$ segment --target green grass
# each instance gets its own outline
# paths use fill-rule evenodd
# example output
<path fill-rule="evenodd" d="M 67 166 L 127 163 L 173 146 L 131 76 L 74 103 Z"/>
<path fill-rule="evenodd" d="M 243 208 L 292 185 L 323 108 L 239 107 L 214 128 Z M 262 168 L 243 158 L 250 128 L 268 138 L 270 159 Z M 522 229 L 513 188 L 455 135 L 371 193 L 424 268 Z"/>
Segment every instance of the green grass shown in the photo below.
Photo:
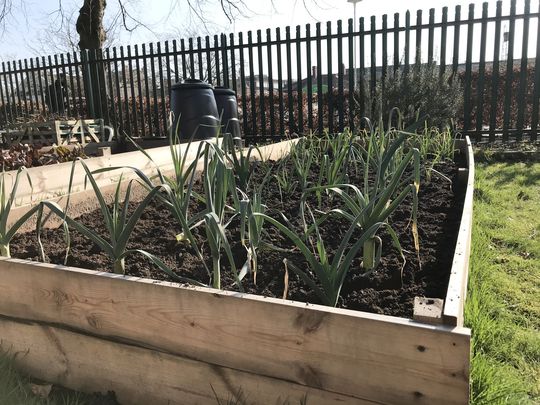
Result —
<path fill-rule="evenodd" d="M 14 365 L 13 356 L 4 353 L 0 353 L 0 405 L 102 405 L 115 403 L 109 396 L 93 395 L 89 395 L 69 390 L 53 387 L 47 398 L 42 398 L 32 393 L 30 383 L 41 384 L 28 378 L 15 369 Z"/>
<path fill-rule="evenodd" d="M 33 394 L 29 385 L 30 380 L 25 377 L 15 370 L 11 356 L 0 354 L 0 403 L 3 405 L 82 405 L 87 403 L 84 399 L 83 394 L 72 392 L 52 392 L 48 399 L 40 398 Z"/>
<path fill-rule="evenodd" d="M 540 163 L 482 163 L 477 163 L 473 235 L 469 289 L 465 311 L 466 325 L 472 329 L 471 400 L 472 404 L 527 404 L 540 403 Z"/>

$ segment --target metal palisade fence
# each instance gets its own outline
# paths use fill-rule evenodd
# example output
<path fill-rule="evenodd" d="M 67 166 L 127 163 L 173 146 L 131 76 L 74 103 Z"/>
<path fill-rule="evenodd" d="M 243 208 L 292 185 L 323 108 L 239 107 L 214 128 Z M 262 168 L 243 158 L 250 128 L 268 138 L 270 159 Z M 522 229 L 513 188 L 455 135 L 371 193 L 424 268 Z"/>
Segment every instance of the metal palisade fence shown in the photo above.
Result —
<path fill-rule="evenodd" d="M 13 126 L 21 122 L 49 120 L 53 118 L 102 118 L 119 132 L 142 137 L 162 136 L 166 135 L 170 85 L 187 78 L 196 78 L 237 90 L 243 132 L 246 137 L 259 139 L 278 138 L 294 133 L 336 131 L 360 126 L 361 117 L 369 113 L 363 93 L 373 93 L 377 85 L 389 72 L 408 69 L 413 63 L 436 63 L 441 75 L 449 72 L 459 76 L 463 84 L 463 111 L 459 112 L 458 129 L 478 140 L 536 140 L 539 120 L 540 72 L 536 68 L 540 53 L 540 9 L 531 12 L 531 0 L 525 0 L 517 10 L 516 0 L 509 2 L 484 3 L 479 11 L 471 3 L 466 16 L 459 5 L 451 13 L 446 6 L 439 10 L 417 11 L 414 22 L 410 12 L 354 21 L 299 26 L 280 29 L 192 38 L 131 46 L 124 46 L 6 62 L 2 62 L 0 76 L 0 127 Z"/>

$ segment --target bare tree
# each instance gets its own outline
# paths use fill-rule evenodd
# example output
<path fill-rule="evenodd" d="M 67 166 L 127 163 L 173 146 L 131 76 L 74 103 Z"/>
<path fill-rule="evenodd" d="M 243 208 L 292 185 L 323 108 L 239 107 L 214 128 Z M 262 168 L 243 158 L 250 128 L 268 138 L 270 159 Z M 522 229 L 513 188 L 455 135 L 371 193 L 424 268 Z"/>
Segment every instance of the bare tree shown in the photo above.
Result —
<path fill-rule="evenodd" d="M 49 14 L 49 18 L 56 14 L 57 18 L 53 19 L 53 23 L 41 36 L 41 42 L 58 51 L 58 44 L 62 50 L 74 50 L 75 45 L 80 49 L 100 49 L 111 43 L 107 39 L 118 33 L 119 28 L 131 32 L 142 27 L 155 34 L 154 30 L 138 17 L 136 10 L 138 6 L 144 6 L 146 2 L 139 0 L 111 0 L 116 7 L 112 8 L 108 7 L 107 0 L 80 0 L 83 4 L 79 10 L 75 24 L 73 24 L 75 10 L 64 10 L 65 0 L 58 0 L 58 6 L 56 10 Z M 204 31 L 209 32 L 212 24 L 207 17 L 209 10 L 213 10 L 217 6 L 230 22 L 240 17 L 247 17 L 253 14 L 245 0 L 170 0 L 168 12 L 163 14 L 170 15 L 176 10 L 186 10 L 185 16 L 190 20 L 191 24 L 203 25 Z M 24 0 L 0 0 L 0 27 L 5 27 L 6 22 L 12 18 L 15 9 L 24 11 Z M 322 8 L 326 0 L 294 0 L 294 4 L 301 2 L 308 12 L 311 6 Z M 274 1 L 270 0 L 270 5 L 275 8 Z M 109 20 L 105 19 L 107 13 L 112 13 L 108 16 Z M 76 34 L 72 27 L 75 26 Z"/>
<path fill-rule="evenodd" d="M 80 49 L 98 49 L 102 48 L 106 38 L 106 32 L 103 25 L 103 21 L 107 4 L 107 0 L 85 0 L 80 10 L 76 25 L 77 31 L 80 36 L 79 45 Z M 183 0 L 184 4 L 197 19 L 204 23 L 207 21 L 204 17 L 204 11 L 207 6 L 211 4 L 219 4 L 224 14 L 230 21 L 240 15 L 245 16 L 249 9 L 244 0 Z M 130 32 L 141 26 L 147 27 L 143 22 L 136 18 L 131 10 L 131 4 L 130 0 L 117 0 L 119 8 L 119 17 L 122 23 L 124 29 Z M 171 0 L 171 10 L 182 7 L 181 1 L 177 0 Z"/>
<path fill-rule="evenodd" d="M 13 8 L 13 1 L 11 0 L 2 0 L 0 3 L 0 23 L 3 29 L 5 29 L 5 22 L 8 17 L 12 14 Z"/>
<path fill-rule="evenodd" d="M 103 19 L 107 3 L 106 0 L 85 0 L 79 12 L 79 16 L 76 23 L 76 29 L 80 36 L 79 45 L 80 49 L 101 49 L 106 38 L 106 34 L 103 25 Z"/>
<path fill-rule="evenodd" d="M 58 54 L 63 54 L 77 52 L 80 50 L 79 45 L 79 35 L 76 29 L 76 21 L 78 14 L 78 8 L 64 10 L 62 16 L 58 15 L 53 19 L 47 19 L 47 24 L 40 27 L 36 38 L 26 43 L 26 47 L 35 55 Z M 103 44 L 103 48 L 108 48 L 117 44 L 121 27 L 118 19 L 110 18 L 105 18 L 103 23 L 105 28 L 106 38 Z"/>
<path fill-rule="evenodd" d="M 214 7 L 219 6 L 222 12 L 230 22 L 239 17 L 247 17 L 254 12 L 250 9 L 245 0 L 170 0 L 169 16 L 175 9 L 188 11 L 187 16 L 203 24 L 206 31 L 209 31 L 208 19 L 206 18 L 208 7 Z M 83 49 L 99 49 L 104 43 L 106 35 L 103 25 L 103 20 L 105 9 L 107 5 L 106 0 L 84 0 L 84 4 L 80 11 L 79 17 L 77 21 L 77 31 L 80 35 L 80 39 L 79 46 Z M 117 0 L 119 9 L 117 17 L 121 22 L 124 29 L 131 32 L 141 26 L 151 30 L 148 26 L 136 17 L 132 10 L 134 0 Z M 323 8 L 324 0 L 293 0 L 295 4 L 300 1 L 309 13 L 309 7 L 312 6 Z M 274 1 L 270 0 L 270 4 L 274 7 Z"/>

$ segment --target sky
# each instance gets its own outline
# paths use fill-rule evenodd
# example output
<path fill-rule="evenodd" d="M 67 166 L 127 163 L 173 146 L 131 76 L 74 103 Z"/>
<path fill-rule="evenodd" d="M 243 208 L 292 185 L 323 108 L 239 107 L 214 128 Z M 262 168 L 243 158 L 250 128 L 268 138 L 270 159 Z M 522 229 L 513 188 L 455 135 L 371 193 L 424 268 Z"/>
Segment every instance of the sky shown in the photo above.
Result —
<path fill-rule="evenodd" d="M 353 5 L 346 0 L 261 0 L 244 0 L 247 7 L 230 22 L 219 7 L 219 0 L 202 0 L 207 4 L 197 11 L 204 16 L 205 23 L 188 10 L 184 0 L 123 0 L 129 2 L 129 10 L 133 17 L 144 24 L 132 32 L 120 29 L 110 36 L 111 45 L 129 45 L 221 33 L 235 33 L 262 30 L 264 38 L 266 28 L 270 28 L 300 25 L 303 35 L 306 23 L 346 20 L 353 17 Z M 7 24 L 0 42 L 0 61 L 11 61 L 17 59 L 67 52 L 66 43 L 67 22 L 62 23 L 58 11 L 59 0 L 19 0 L 24 7 L 18 8 Z M 411 24 L 416 22 L 416 9 L 424 10 L 423 23 L 428 22 L 428 9 L 435 8 L 435 22 L 440 21 L 442 6 L 448 6 L 448 19 L 453 21 L 455 6 L 459 4 L 462 8 L 461 15 L 463 19 L 467 18 L 469 3 L 475 3 L 475 17 L 481 17 L 482 1 L 465 2 L 458 0 L 432 1 L 426 0 L 407 1 L 399 0 L 363 0 L 357 4 L 357 17 L 365 17 L 367 30 L 370 16 L 377 15 L 377 28 L 381 28 L 381 15 L 388 14 L 389 27 L 393 24 L 393 13 L 401 13 L 400 22 L 404 21 L 406 11 L 411 10 Z M 61 0 L 65 17 L 73 16 L 72 21 L 73 26 L 82 0 Z M 529 58 L 536 53 L 537 18 L 531 20 L 528 53 Z M 491 24 L 487 34 L 487 61 L 493 58 L 494 28 Z M 466 55 L 466 30 L 461 29 L 459 62 L 464 62 Z M 118 15 L 117 2 L 109 0 L 105 16 L 108 21 Z M 439 59 L 440 30 L 435 30 L 434 45 L 435 61 Z M 523 35 L 523 23 L 518 21 L 515 31 L 516 42 L 520 43 Z M 377 39 L 377 53 L 376 65 L 380 66 L 382 62 L 380 49 L 382 42 L 380 34 Z M 489 16 L 495 16 L 496 1 L 490 0 L 489 5 Z M 337 46 L 333 46 L 333 72 L 338 69 L 336 54 Z M 366 67 L 371 65 L 368 39 L 366 41 Z M 451 42 L 446 51 L 446 62 L 453 60 Z M 479 44 L 480 27 L 476 25 L 473 44 Z M 479 46 L 473 46 L 473 61 L 479 61 Z M 503 5 L 503 16 L 510 10 L 510 0 L 504 0 Z M 539 8 L 539 0 L 531 0 L 531 11 L 536 12 Z M 323 51 L 321 74 L 327 72 L 326 57 Z M 427 55 L 427 38 L 422 38 L 424 62 Z M 523 13 L 524 0 L 517 0 L 517 13 Z M 393 59 L 391 38 L 389 38 L 389 64 Z M 521 58 L 521 47 L 514 49 L 514 58 Z M 453 29 L 449 27 L 447 35 L 449 39 L 453 38 Z M 501 44 L 500 55 L 504 60 L 505 48 Z M 415 44 L 415 33 L 411 31 L 411 44 Z M 293 57 L 292 72 L 296 71 L 296 61 Z M 348 51 L 344 49 L 344 61 L 348 61 Z M 255 57 L 254 71 L 258 72 L 258 63 Z M 414 60 L 414 47 L 411 47 L 411 61 Z M 263 60 L 263 68 L 266 74 L 267 62 Z M 130 27 L 134 25 L 134 21 L 127 21 Z M 507 25 L 503 24 L 503 31 L 508 30 Z M 302 60 L 306 57 L 303 47 Z M 77 42 L 76 31 L 73 40 Z M 277 69 L 276 60 L 273 69 Z"/>
<path fill-rule="evenodd" d="M 116 33 L 114 44 L 121 45 L 154 42 L 160 40 L 218 33 L 243 32 L 251 30 L 300 25 L 304 26 L 309 23 L 343 20 L 353 17 L 353 5 L 344 0 L 273 0 L 273 4 L 268 0 L 245 0 L 247 9 L 230 23 L 219 7 L 219 0 L 206 0 L 207 6 L 202 9 L 202 13 L 209 22 L 206 26 L 191 13 L 187 12 L 186 0 L 128 0 L 132 3 L 130 10 L 134 17 L 144 23 L 146 27 L 140 27 L 131 33 L 121 30 Z M 24 0 L 8 22 L 0 43 L 0 60 L 9 60 L 36 56 L 46 53 L 58 53 L 63 51 L 62 47 L 54 43 L 54 39 L 43 34 L 49 26 L 60 27 L 58 37 L 68 30 L 61 26 L 61 21 L 57 12 L 59 0 Z M 482 1 L 436 0 L 418 0 L 414 1 L 392 0 L 362 0 L 357 6 L 357 17 L 366 17 L 367 21 L 371 15 L 389 14 L 389 24 L 393 23 L 393 14 L 397 12 L 402 14 L 402 22 L 406 9 L 411 10 L 411 19 L 414 24 L 417 9 L 425 10 L 423 20 L 427 22 L 429 8 L 433 7 L 436 11 L 436 20 L 440 19 L 442 6 L 447 6 L 449 10 L 449 20 L 453 19 L 455 5 L 460 4 L 462 8 L 462 19 L 467 16 L 469 3 L 474 3 L 476 7 L 475 16 L 480 17 Z M 62 0 L 61 3 L 66 15 L 74 14 L 73 24 L 82 0 Z M 117 1 L 109 1 L 105 17 L 111 19 L 117 11 Z M 536 46 L 536 34 L 529 39 L 529 55 L 534 54 Z M 517 13 L 522 12 L 525 0 L 517 0 Z M 495 14 L 495 1 L 489 0 L 490 16 Z M 521 38 L 522 32 L 521 24 L 516 25 L 516 39 Z M 531 22 L 531 33 L 536 33 L 537 22 L 535 18 Z M 532 0 L 531 9 L 536 12 L 539 6 L 537 0 Z M 510 1 L 503 1 L 503 12 L 509 9 Z M 172 7 L 173 1 L 178 1 L 179 7 Z M 516 49 L 516 57 L 521 56 L 521 51 Z M 465 35 L 462 35 L 461 41 L 464 48 Z M 308 9 L 304 5 L 304 1 L 308 4 Z M 380 24 L 380 17 L 376 22 Z"/>

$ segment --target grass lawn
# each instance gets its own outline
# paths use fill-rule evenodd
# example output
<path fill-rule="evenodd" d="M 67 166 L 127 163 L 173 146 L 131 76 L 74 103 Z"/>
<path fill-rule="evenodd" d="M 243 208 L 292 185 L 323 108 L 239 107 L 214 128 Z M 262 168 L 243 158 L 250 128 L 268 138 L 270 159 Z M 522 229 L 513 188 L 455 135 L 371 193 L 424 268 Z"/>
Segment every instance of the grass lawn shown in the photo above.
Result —
<path fill-rule="evenodd" d="M 471 403 L 476 404 L 527 404 L 540 403 L 540 163 L 479 163 L 477 165 L 472 253 L 468 298 L 466 308 L 466 323 L 473 331 L 473 353 L 471 373 Z M 14 371 L 8 358 L 0 356 L 0 403 L 5 405 L 80 404 L 93 403 L 82 395 L 71 393 L 58 393 L 47 399 L 38 399 L 31 393 L 26 379 Z"/>
<path fill-rule="evenodd" d="M 540 403 L 540 163 L 493 163 L 477 162 L 473 237 L 468 297 L 465 311 L 466 325 L 472 329 L 472 338 L 471 399 L 472 404 L 525 404 Z"/>
<path fill-rule="evenodd" d="M 5 355 L 0 355 L 0 404 L 5 405 L 90 405 L 90 401 L 86 401 L 83 394 L 71 392 L 52 392 L 48 399 L 43 399 L 33 394 L 26 378 L 18 373 L 13 367 L 11 358 Z"/>

